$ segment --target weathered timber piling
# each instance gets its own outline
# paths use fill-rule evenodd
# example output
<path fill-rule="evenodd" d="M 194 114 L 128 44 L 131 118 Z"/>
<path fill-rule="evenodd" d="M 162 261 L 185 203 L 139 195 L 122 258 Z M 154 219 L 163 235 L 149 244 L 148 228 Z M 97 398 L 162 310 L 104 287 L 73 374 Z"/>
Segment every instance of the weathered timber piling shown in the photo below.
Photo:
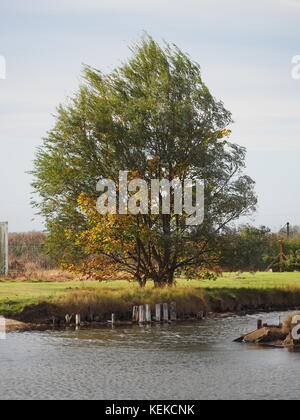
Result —
<path fill-rule="evenodd" d="M 145 321 L 145 310 L 144 305 L 140 305 L 139 308 L 139 323 L 144 323 Z"/>
<path fill-rule="evenodd" d="M 139 320 L 139 306 L 133 306 L 132 317 L 132 321 L 134 322 L 138 322 Z"/>
<path fill-rule="evenodd" d="M 0 222 L 0 275 L 7 275 L 8 273 L 8 222 Z"/>
<path fill-rule="evenodd" d="M 171 302 L 170 305 L 168 303 L 160 304 L 155 304 L 155 314 L 152 318 L 151 304 L 140 305 L 138 306 L 133 306 L 132 313 L 132 322 L 145 323 L 149 324 L 153 321 L 158 322 L 163 322 L 176 321 L 177 319 L 176 302 Z"/>
<path fill-rule="evenodd" d="M 161 322 L 162 306 L 161 304 L 156 304 L 155 309 L 155 321 L 157 322 Z"/>
<path fill-rule="evenodd" d="M 91 307 L 89 307 L 89 319 L 92 323 L 94 320 L 94 314 Z"/>
<path fill-rule="evenodd" d="M 169 304 L 165 303 L 163 305 L 163 320 L 164 322 L 168 322 L 169 320 L 169 312 L 168 305 Z"/>
<path fill-rule="evenodd" d="M 65 321 L 67 326 L 69 326 L 71 322 L 72 314 L 71 316 L 67 314 L 65 316 Z"/>
<path fill-rule="evenodd" d="M 54 316 L 52 318 L 52 324 L 53 328 L 60 327 L 61 323 L 61 319 L 57 318 Z"/>
<path fill-rule="evenodd" d="M 204 319 L 205 318 L 205 314 L 204 311 L 201 311 L 197 313 L 197 319 L 200 320 Z"/>
<path fill-rule="evenodd" d="M 75 319 L 76 328 L 77 327 L 79 327 L 81 323 L 81 318 L 80 314 L 76 314 Z"/>
<path fill-rule="evenodd" d="M 263 320 L 259 319 L 257 321 L 257 330 L 261 329 L 262 327 L 262 321 Z"/>
<path fill-rule="evenodd" d="M 176 303 L 177 302 L 171 302 L 170 305 L 170 319 L 171 321 L 175 321 L 177 320 Z"/>
<path fill-rule="evenodd" d="M 151 323 L 151 306 L 150 304 L 146 304 L 145 307 L 145 320 L 147 323 Z"/>

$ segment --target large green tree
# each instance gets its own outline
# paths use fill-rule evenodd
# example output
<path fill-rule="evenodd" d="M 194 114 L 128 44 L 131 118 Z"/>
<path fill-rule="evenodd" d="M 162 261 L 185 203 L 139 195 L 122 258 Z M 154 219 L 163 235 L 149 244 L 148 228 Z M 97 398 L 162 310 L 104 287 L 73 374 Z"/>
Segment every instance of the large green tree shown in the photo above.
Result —
<path fill-rule="evenodd" d="M 175 46 L 166 45 L 162 47 L 150 37 L 146 38 L 132 48 L 132 56 L 128 61 L 107 75 L 87 66 L 84 70 L 84 80 L 77 94 L 64 106 L 59 106 L 55 125 L 43 142 L 36 155 L 33 173 L 35 178 L 33 186 L 39 197 L 34 203 L 46 220 L 49 250 L 59 261 L 80 263 L 82 268 L 98 274 L 107 268 L 126 271 L 144 285 L 148 279 L 153 279 L 156 285 L 172 284 L 176 271 L 191 270 L 209 263 L 215 244 L 216 235 L 230 222 L 254 210 L 256 203 L 253 180 L 242 173 L 244 167 L 245 149 L 229 141 L 231 116 L 221 102 L 215 100 L 202 80 L 200 67 Z M 117 218 L 109 222 L 107 216 L 96 215 L 91 209 L 97 197 L 96 184 L 99 179 L 108 178 L 117 181 L 120 170 L 128 170 L 131 177 L 139 177 L 148 181 L 154 178 L 178 179 L 196 178 L 205 180 L 205 218 L 202 225 L 191 227 L 186 225 L 185 218 L 174 214 L 123 216 L 122 222 Z"/>

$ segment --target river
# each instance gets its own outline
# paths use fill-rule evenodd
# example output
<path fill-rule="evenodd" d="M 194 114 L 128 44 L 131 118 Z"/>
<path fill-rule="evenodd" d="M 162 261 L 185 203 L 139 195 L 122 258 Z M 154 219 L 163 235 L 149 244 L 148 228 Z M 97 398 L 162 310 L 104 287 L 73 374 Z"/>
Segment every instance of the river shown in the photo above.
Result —
<path fill-rule="evenodd" d="M 221 319 L 208 319 L 200 322 L 146 327 L 123 327 L 92 329 L 14 333 L 7 334 L 7 340 L 0 340 L 0 399 L 7 399 L 201 399 L 298 399 L 300 395 L 297 373 L 300 365 L 300 353 L 290 352 L 284 349 L 260 348 L 253 345 L 239 344 L 231 341 L 244 333 L 255 329 L 257 318 L 261 317 L 267 322 L 278 322 L 279 317 L 284 318 L 287 313 L 271 313 L 258 315 L 238 316 Z"/>

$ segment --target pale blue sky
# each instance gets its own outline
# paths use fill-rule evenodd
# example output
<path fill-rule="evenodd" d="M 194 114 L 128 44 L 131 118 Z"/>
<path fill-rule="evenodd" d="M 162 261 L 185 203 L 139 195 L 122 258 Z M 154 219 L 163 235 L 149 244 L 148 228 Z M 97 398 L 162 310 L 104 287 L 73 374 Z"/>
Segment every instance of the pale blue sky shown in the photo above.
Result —
<path fill-rule="evenodd" d="M 109 71 L 129 55 L 128 45 L 138 40 L 145 30 L 159 41 L 163 39 L 175 43 L 201 65 L 204 80 L 215 96 L 223 101 L 228 109 L 232 111 L 234 120 L 232 140 L 248 148 L 248 172 L 257 182 L 256 190 L 259 196 L 259 210 L 250 221 L 256 224 L 265 224 L 277 229 L 287 221 L 300 225 L 300 194 L 298 190 L 300 151 L 300 82 L 291 78 L 291 62 L 293 55 L 300 55 L 300 0 L 255 0 L 248 2 L 233 0 L 138 0 L 0 0 L 0 54 L 7 58 L 7 80 L 0 80 L 0 147 L 1 153 L 0 180 L 1 197 L 0 208 L 0 220 L 9 220 L 11 232 L 42 229 L 42 221 L 34 216 L 34 212 L 30 206 L 30 176 L 24 172 L 30 170 L 35 149 L 41 142 L 42 137 L 52 125 L 56 106 L 75 91 L 79 83 L 82 62 Z"/>

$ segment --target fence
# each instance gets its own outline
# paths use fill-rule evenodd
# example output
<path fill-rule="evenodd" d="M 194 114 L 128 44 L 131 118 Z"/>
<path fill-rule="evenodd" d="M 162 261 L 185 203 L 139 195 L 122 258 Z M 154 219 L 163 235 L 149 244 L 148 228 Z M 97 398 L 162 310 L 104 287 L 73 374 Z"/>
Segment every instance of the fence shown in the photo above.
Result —
<path fill-rule="evenodd" d="M 8 273 L 8 223 L 6 222 L 0 222 L 0 274 L 3 275 L 7 275 Z"/>

